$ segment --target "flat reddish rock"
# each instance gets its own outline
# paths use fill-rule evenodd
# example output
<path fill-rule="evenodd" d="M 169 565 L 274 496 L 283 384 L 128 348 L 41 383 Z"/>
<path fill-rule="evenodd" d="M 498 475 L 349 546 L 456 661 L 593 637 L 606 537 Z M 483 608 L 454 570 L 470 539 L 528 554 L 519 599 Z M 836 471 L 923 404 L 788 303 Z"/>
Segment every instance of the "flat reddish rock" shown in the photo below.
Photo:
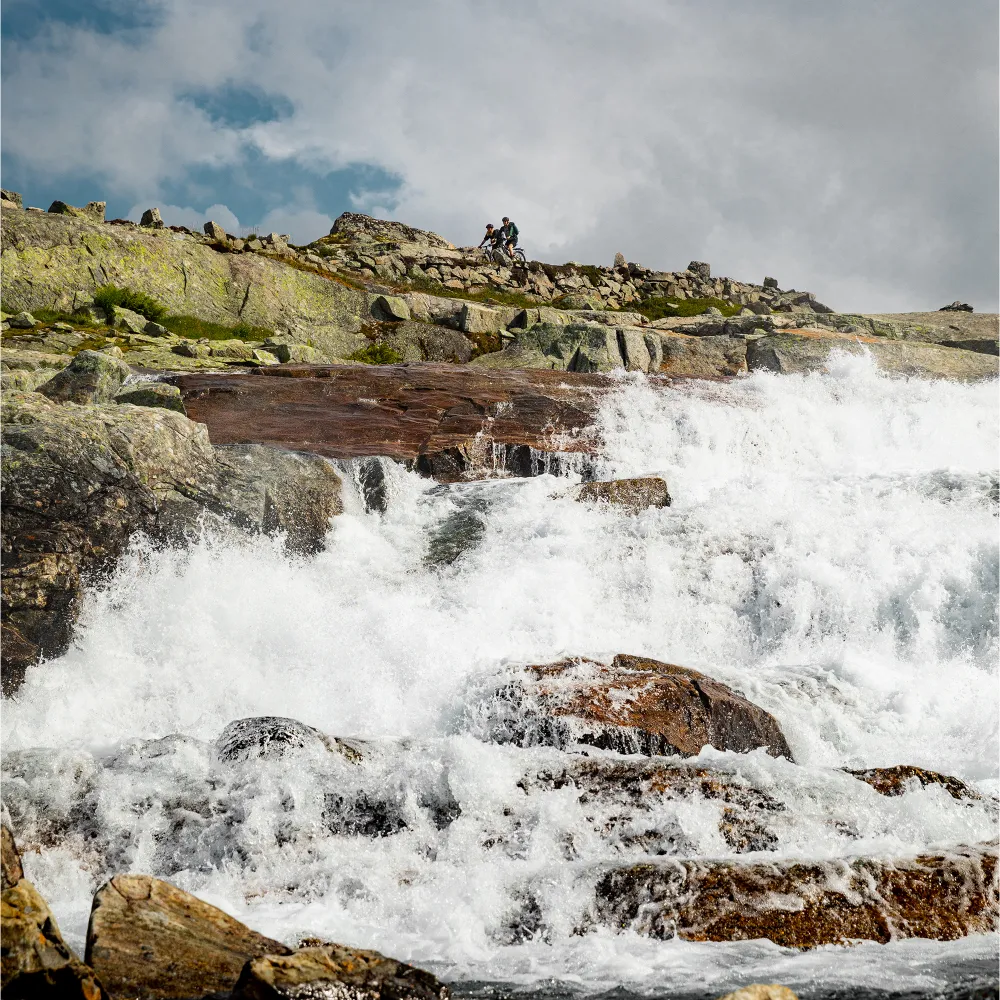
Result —
<path fill-rule="evenodd" d="M 616 383 L 604 375 L 532 370 L 482 371 L 450 364 L 416 363 L 399 365 L 286 365 L 265 368 L 254 374 L 196 374 L 176 376 L 170 380 L 180 388 L 189 418 L 207 424 L 213 444 L 264 443 L 341 459 L 380 455 L 413 465 L 418 471 L 443 481 L 486 476 L 503 471 L 525 476 L 539 471 L 538 453 L 591 453 L 598 443 L 592 425 L 598 401 Z"/>

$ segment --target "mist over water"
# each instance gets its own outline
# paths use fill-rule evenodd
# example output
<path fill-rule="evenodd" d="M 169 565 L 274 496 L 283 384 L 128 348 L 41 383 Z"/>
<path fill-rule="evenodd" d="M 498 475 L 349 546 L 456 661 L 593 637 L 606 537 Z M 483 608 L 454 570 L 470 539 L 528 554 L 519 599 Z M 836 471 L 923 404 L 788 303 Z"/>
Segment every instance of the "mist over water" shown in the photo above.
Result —
<path fill-rule="evenodd" d="M 575 475 L 442 486 L 387 464 L 387 511 L 372 514 L 350 490 L 346 513 L 333 521 L 325 552 L 308 559 L 288 558 L 278 539 L 205 540 L 183 551 L 136 544 L 104 589 L 89 593 L 74 649 L 29 673 L 17 699 L 4 702 L 5 791 L 28 851 L 24 862 L 73 944 L 81 944 L 92 890 L 114 871 L 137 870 L 167 877 L 278 939 L 311 934 L 384 951 L 464 981 L 499 981 L 549 989 L 722 992 L 724 985 L 758 981 L 932 991 L 954 968 L 996 959 L 993 939 L 824 948 L 800 955 L 766 942 L 707 945 L 577 929 L 592 899 L 597 871 L 657 854 L 708 858 L 734 855 L 717 830 L 719 804 L 697 799 L 655 802 L 621 822 L 617 803 L 582 805 L 570 790 L 526 791 L 524 776 L 560 766 L 559 752 L 489 744 L 477 706 L 506 665 L 626 652 L 694 667 L 733 686 L 777 717 L 799 763 L 705 749 L 700 759 L 781 800 L 773 850 L 738 855 L 745 859 L 899 856 L 994 838 L 997 812 L 990 802 L 960 802 L 934 787 L 887 799 L 834 768 L 913 764 L 961 777 L 988 794 L 998 791 L 997 384 L 964 385 L 884 377 L 863 358 L 845 358 L 829 376 L 753 376 L 727 383 L 664 384 L 629 374 L 602 407 L 597 479 L 658 473 L 668 480 L 674 505 L 633 515 L 577 503 L 568 494 Z M 324 751 L 276 761 L 219 762 L 213 743 L 230 720 L 253 715 L 289 716 L 333 735 L 371 740 L 363 768 Z M 392 828 L 365 833 L 363 802 L 391 803 Z M 334 801 L 351 802 L 353 827 L 331 826 Z"/>

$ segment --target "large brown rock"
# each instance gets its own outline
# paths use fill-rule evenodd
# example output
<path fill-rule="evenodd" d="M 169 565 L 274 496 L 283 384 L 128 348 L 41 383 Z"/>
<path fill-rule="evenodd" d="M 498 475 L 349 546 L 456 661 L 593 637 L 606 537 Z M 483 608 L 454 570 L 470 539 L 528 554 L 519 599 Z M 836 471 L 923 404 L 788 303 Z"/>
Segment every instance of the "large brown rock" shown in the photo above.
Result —
<path fill-rule="evenodd" d="M 0 867 L 2 871 L 2 889 L 7 889 L 17 884 L 24 876 L 21 859 L 12 833 L 5 822 L 0 828 L 0 849 L 2 860 Z"/>
<path fill-rule="evenodd" d="M 5 1000 L 104 1000 L 107 996 L 93 970 L 82 963 L 63 940 L 57 924 L 45 901 L 30 882 L 22 878 L 14 885 L 3 890 L 0 905 L 0 931 L 2 935 L 2 954 L 0 958 L 0 984 Z"/>
<path fill-rule="evenodd" d="M 218 909 L 168 883 L 146 875 L 118 875 L 96 892 L 87 932 L 86 961 L 100 977 L 112 998 L 151 1000 L 198 997 L 210 992 L 232 990 L 248 960 L 263 955 L 288 955 L 291 949 L 254 931 Z"/>
<path fill-rule="evenodd" d="M 319 944 L 301 948 L 290 955 L 267 955 L 248 961 L 233 992 L 233 1000 L 360 1000 L 447 1000 L 451 990 L 430 973 L 386 957 L 374 951 L 347 948 L 336 944 Z"/>
<path fill-rule="evenodd" d="M 181 390 L 188 416 L 207 425 L 214 444 L 261 442 L 338 458 L 383 455 L 415 466 L 419 471 L 443 481 L 485 477 L 500 472 L 530 475 L 542 468 L 533 452 L 590 452 L 598 443 L 589 430 L 600 398 L 614 383 L 600 375 L 569 375 L 564 372 L 526 371 L 491 372 L 451 365 L 429 363 L 394 365 L 273 366 L 252 375 L 183 375 L 172 380 Z"/>
<path fill-rule="evenodd" d="M 691 669 L 631 655 L 616 655 L 610 665 L 580 657 L 545 665 L 527 667 L 499 691 L 494 710 L 500 715 L 490 722 L 492 738 L 527 744 L 564 746 L 578 742 L 627 753 L 697 755 L 705 745 L 741 752 L 764 748 L 771 756 L 793 757 L 776 719 L 722 683 Z"/>
<path fill-rule="evenodd" d="M 596 886 L 595 922 L 659 939 L 676 938 L 698 941 L 730 941 L 766 938 L 786 947 L 805 948 L 863 940 L 883 942 L 912 937 L 952 940 L 972 934 L 995 933 L 999 920 L 996 846 L 960 846 L 950 852 L 895 860 L 865 858 L 810 862 L 743 863 L 699 860 L 665 861 L 632 866 L 607 873 Z"/>

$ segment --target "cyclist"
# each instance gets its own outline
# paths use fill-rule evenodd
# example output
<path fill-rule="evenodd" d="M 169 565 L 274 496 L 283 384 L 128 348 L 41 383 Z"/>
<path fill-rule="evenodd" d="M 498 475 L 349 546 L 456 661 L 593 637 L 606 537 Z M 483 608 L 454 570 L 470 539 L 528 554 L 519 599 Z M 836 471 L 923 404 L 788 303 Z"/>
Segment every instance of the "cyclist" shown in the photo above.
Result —
<path fill-rule="evenodd" d="M 478 247 L 481 248 L 488 242 L 494 247 L 498 245 L 500 237 L 500 231 L 496 230 L 492 223 L 486 225 L 486 232 Z"/>
<path fill-rule="evenodd" d="M 502 222 L 502 226 L 499 232 L 501 240 L 506 249 L 508 256 L 513 257 L 513 253 L 514 249 L 517 245 L 519 233 L 518 227 L 507 217 L 503 217 Z"/>

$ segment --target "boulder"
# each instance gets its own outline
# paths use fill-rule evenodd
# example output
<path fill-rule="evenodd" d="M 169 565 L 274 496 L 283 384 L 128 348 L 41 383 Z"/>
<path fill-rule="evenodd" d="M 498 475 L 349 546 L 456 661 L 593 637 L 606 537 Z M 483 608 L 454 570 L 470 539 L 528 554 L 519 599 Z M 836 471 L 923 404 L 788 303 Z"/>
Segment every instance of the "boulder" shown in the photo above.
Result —
<path fill-rule="evenodd" d="M 6 997 L 34 998 L 57 1000 L 106 1000 L 107 994 L 92 970 L 80 960 L 63 940 L 57 924 L 45 901 L 29 881 L 22 878 L 15 884 L 3 890 L 0 905 L 0 923 L 2 927 L 2 960 L 0 964 L 0 987 Z"/>
<path fill-rule="evenodd" d="M 264 759 L 278 759 L 293 751 L 305 749 L 341 751 L 339 741 L 310 726 L 291 718 L 266 716 L 240 719 L 229 723 L 217 740 L 215 746 L 217 755 L 220 760 L 232 763 Z"/>
<path fill-rule="evenodd" d="M 170 347 L 171 353 L 184 357 L 203 359 L 210 357 L 212 352 L 211 345 L 206 341 L 183 341 Z"/>
<path fill-rule="evenodd" d="M 455 250 L 455 246 L 434 233 L 413 228 L 402 223 L 373 218 L 359 213 L 345 212 L 335 220 L 330 231 L 330 235 L 340 237 L 342 242 L 355 243 L 374 243 L 395 242 L 408 243 L 451 250 Z"/>
<path fill-rule="evenodd" d="M 959 381 L 973 381 L 997 377 L 998 361 L 994 355 L 929 344 L 886 340 L 875 337 L 853 336 L 824 331 L 786 330 L 780 333 L 747 342 L 747 365 L 750 370 L 767 370 L 785 374 L 824 372 L 828 370 L 830 356 L 835 350 L 850 354 L 869 353 L 879 368 L 892 373 L 922 378 L 941 378 Z"/>
<path fill-rule="evenodd" d="M 616 252 L 614 259 L 614 267 L 616 270 L 627 269 L 628 265 L 625 256 L 620 252 Z"/>
<path fill-rule="evenodd" d="M 784 861 L 749 863 L 700 860 L 667 860 L 615 869 L 597 883 L 594 922 L 659 939 L 679 938 L 694 941 L 733 941 L 768 939 L 784 947 L 806 948 L 868 940 L 882 943 L 907 938 L 953 940 L 973 934 L 994 934 L 998 927 L 997 852 L 993 845 L 959 846 L 947 852 L 902 859 L 857 858 L 822 861 Z"/>
<path fill-rule="evenodd" d="M 711 275 L 710 265 L 706 262 L 692 261 L 687 265 L 687 271 L 692 272 L 698 278 L 706 281 L 710 279 Z"/>
<path fill-rule="evenodd" d="M 661 508 L 670 506 L 671 500 L 666 482 L 658 476 L 607 481 L 595 481 L 582 484 L 574 492 L 574 498 L 580 502 L 595 503 L 604 503 L 623 508 L 630 513 L 636 513 L 652 507 Z"/>
<path fill-rule="evenodd" d="M 506 329 L 506 325 L 503 314 L 490 308 L 468 302 L 463 305 L 458 317 L 459 330 L 469 333 L 496 333 Z"/>
<path fill-rule="evenodd" d="M 142 213 L 139 225 L 142 227 L 158 229 L 164 228 L 164 224 L 159 209 L 154 207 L 146 210 Z"/>
<path fill-rule="evenodd" d="M 207 221 L 204 225 L 204 232 L 211 240 L 224 246 L 228 244 L 228 238 L 225 229 L 220 225 L 213 221 Z"/>
<path fill-rule="evenodd" d="M 692 336 L 676 334 L 663 334 L 660 338 L 662 353 L 659 371 L 666 374 L 688 377 L 725 377 L 739 374 L 747 370 L 747 342 L 742 338 L 723 336 Z"/>
<path fill-rule="evenodd" d="M 609 372 L 624 366 L 616 330 L 608 326 L 596 323 L 575 323 L 560 325 L 542 323 L 515 332 L 513 340 L 501 351 L 477 357 L 473 363 L 478 366 L 494 369 L 507 368 L 540 368 L 576 372 Z"/>
<path fill-rule="evenodd" d="M 39 387 L 38 392 L 55 402 L 92 403 L 105 403 L 113 401 L 131 372 L 129 366 L 122 361 L 101 352 L 86 350 L 76 355 L 68 366 Z"/>
<path fill-rule="evenodd" d="M 169 337 L 174 336 L 167 328 L 153 321 L 148 321 L 145 325 L 142 332 L 148 336 L 163 337 Z"/>
<path fill-rule="evenodd" d="M 497 690 L 486 715 L 486 736 L 500 742 L 512 742 L 524 746 L 543 744 L 563 748 L 579 742 L 624 753 L 697 755 L 706 744 L 721 750 L 744 752 L 764 748 L 770 756 L 793 758 L 777 720 L 724 684 L 694 670 L 646 658 L 618 654 L 609 665 L 584 658 L 567 659 L 556 663 L 520 668 Z"/>
<path fill-rule="evenodd" d="M 776 290 L 779 288 L 777 279 L 770 277 L 765 277 L 763 281 L 763 288 L 768 289 L 772 289 Z"/>
<path fill-rule="evenodd" d="M 0 199 L 18 209 L 23 209 L 23 203 L 22 196 L 17 192 L 7 189 L 0 189 Z"/>
<path fill-rule="evenodd" d="M 246 962 L 261 955 L 287 955 L 291 951 L 280 942 L 265 937 L 216 908 L 166 882 L 147 875 L 116 875 L 95 894 L 86 936 L 86 960 L 101 979 L 112 998 L 141 996 L 147 1000 L 200 997 L 215 991 L 229 991 L 234 987 Z"/>
<path fill-rule="evenodd" d="M 940 786 L 953 798 L 960 800 L 981 800 L 982 796 L 976 791 L 959 779 L 933 771 L 927 770 L 911 765 L 897 765 L 892 767 L 864 769 L 845 769 L 846 772 L 873 787 L 879 794 L 889 797 L 898 797 L 914 787 Z"/>
<path fill-rule="evenodd" d="M 82 218 L 101 223 L 105 221 L 106 202 L 91 202 L 81 209 L 57 200 L 50 205 L 48 212 L 54 214 L 60 214 L 78 218 Z"/>
<path fill-rule="evenodd" d="M 657 368 L 662 356 L 662 350 L 657 354 L 657 350 L 660 346 L 660 338 L 637 327 L 623 327 L 616 330 L 619 353 L 626 370 L 648 372 Z"/>
<path fill-rule="evenodd" d="M 53 376 L 51 370 L 39 369 L 35 370 L 15 369 L 13 370 L 4 370 L 0 375 L 0 390 L 5 391 L 19 391 L 28 392 L 33 391 L 46 382 Z M 65 361 L 65 357 L 61 360 Z"/>
<path fill-rule="evenodd" d="M 209 347 L 211 357 L 233 362 L 244 362 L 253 360 L 253 347 L 245 341 L 237 338 L 233 338 L 226 340 L 211 341 Z"/>
<path fill-rule="evenodd" d="M 381 338 L 380 342 L 397 351 L 405 362 L 433 361 L 438 362 L 467 363 L 471 358 L 477 346 L 473 339 L 482 342 L 489 339 L 489 334 L 475 334 L 467 336 L 459 331 L 440 325 L 421 322 L 408 321 L 395 324 Z"/>
<path fill-rule="evenodd" d="M 372 1000 L 449 1000 L 450 989 L 430 973 L 386 957 L 377 952 L 349 948 L 335 944 L 311 944 L 288 955 L 267 955 L 247 961 L 233 992 L 233 1000 Z"/>
<path fill-rule="evenodd" d="M 134 334 L 143 334 L 149 321 L 145 316 L 124 307 L 115 305 L 108 312 L 108 321 L 112 326 L 126 330 Z"/>
<path fill-rule="evenodd" d="M 2 873 L 2 889 L 5 890 L 17 884 L 24 876 L 21 859 L 12 833 L 5 821 L 0 828 L 0 873 Z"/>
<path fill-rule="evenodd" d="M 383 321 L 402 321 L 411 319 L 410 309 L 405 299 L 397 296 L 387 295 L 379 295 L 372 304 L 371 313 L 377 319 Z"/>
<path fill-rule="evenodd" d="M 974 311 L 973 307 L 969 303 L 964 303 L 959 300 L 955 300 L 955 301 L 939 310 L 945 312 L 968 312 L 970 313 Z"/>
<path fill-rule="evenodd" d="M 312 364 L 321 363 L 325 360 L 318 350 L 310 345 L 297 343 L 279 342 L 272 340 L 266 340 L 262 346 L 280 363 L 305 363 Z"/>
<path fill-rule="evenodd" d="M 158 382 L 146 382 L 134 385 L 119 393 L 115 398 L 116 403 L 140 406 L 161 407 L 173 410 L 186 415 L 180 391 L 176 386 Z"/>
<path fill-rule="evenodd" d="M 28 311 L 22 311 L 11 317 L 8 323 L 10 327 L 16 329 L 32 329 L 38 325 L 38 321 Z"/>

